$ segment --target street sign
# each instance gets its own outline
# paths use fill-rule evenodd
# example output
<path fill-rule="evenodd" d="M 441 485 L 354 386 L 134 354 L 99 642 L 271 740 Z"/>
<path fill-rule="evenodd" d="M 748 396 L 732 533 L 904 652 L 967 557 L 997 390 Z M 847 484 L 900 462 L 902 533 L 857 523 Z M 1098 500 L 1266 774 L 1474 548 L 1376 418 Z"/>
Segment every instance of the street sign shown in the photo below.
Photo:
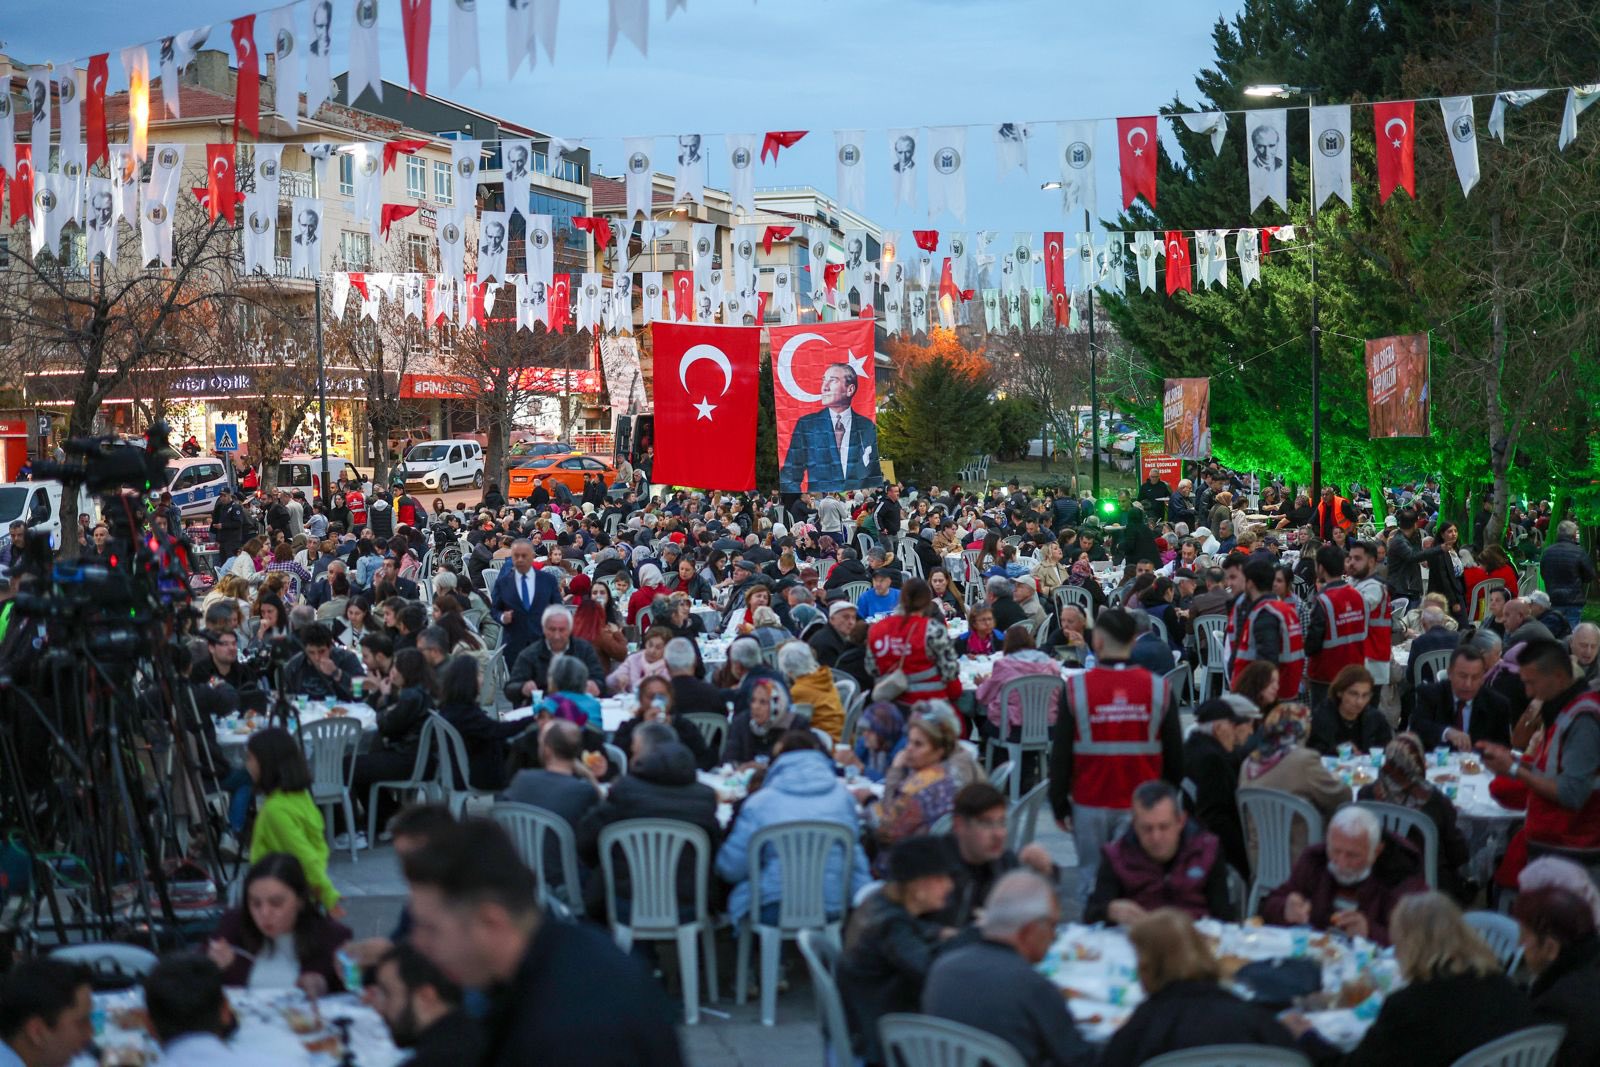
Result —
<path fill-rule="evenodd" d="M 215 425 L 214 451 L 221 453 L 231 453 L 239 451 L 239 440 L 237 424 L 227 423 L 219 423 Z"/>

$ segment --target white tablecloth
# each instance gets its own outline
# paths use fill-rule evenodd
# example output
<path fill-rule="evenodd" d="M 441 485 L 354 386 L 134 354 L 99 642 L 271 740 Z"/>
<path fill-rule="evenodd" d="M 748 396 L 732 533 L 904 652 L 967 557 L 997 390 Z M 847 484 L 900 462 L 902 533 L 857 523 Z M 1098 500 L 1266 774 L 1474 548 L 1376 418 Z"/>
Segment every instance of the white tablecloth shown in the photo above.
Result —
<path fill-rule="evenodd" d="M 299 717 L 303 726 L 326 719 L 333 707 L 343 708 L 349 717 L 360 723 L 365 734 L 373 734 L 376 730 L 376 712 L 367 703 L 311 701 Z M 218 743 L 225 749 L 244 746 L 252 734 L 269 725 L 270 717 L 265 715 L 253 715 L 241 718 L 235 715 L 217 723 L 217 733 Z"/>
<path fill-rule="evenodd" d="M 637 708 L 637 699 L 630 694 L 625 696 L 607 697 L 600 700 L 603 729 L 608 738 L 615 733 L 622 723 L 629 719 Z M 503 722 L 519 721 L 530 718 L 533 714 L 535 705 L 542 696 L 537 690 L 533 695 L 533 703 L 504 712 L 500 717 Z"/>
<path fill-rule="evenodd" d="M 1375 1015 L 1383 994 L 1397 983 L 1398 970 L 1389 951 L 1361 939 L 1350 940 L 1301 928 L 1239 926 L 1206 919 L 1195 924 L 1225 964 L 1307 954 L 1322 957 L 1324 992 L 1336 995 L 1360 975 L 1378 990 L 1357 1010 L 1308 1011 L 1308 1017 L 1327 1040 L 1346 1049 L 1355 1046 Z M 1136 975 L 1136 956 L 1123 928 L 1062 925 L 1056 942 L 1038 969 L 1063 989 L 1068 1007 L 1087 1039 L 1103 1043 L 1145 998 Z"/>
<path fill-rule="evenodd" d="M 331 1065 L 341 1062 L 343 1046 L 333 1047 L 343 1028 L 338 1023 L 347 1020 L 350 1051 L 358 1067 L 392 1067 L 405 1057 L 394 1045 L 380 1016 L 352 994 L 338 994 L 320 998 L 314 1014 L 306 997 L 298 991 L 261 992 L 234 988 L 227 991 L 241 1026 L 232 1043 L 235 1047 L 291 1067 L 308 1064 Z M 143 1007 L 142 991 L 137 989 L 94 997 L 96 1022 L 104 1012 L 103 1028 L 97 1026 L 96 1043 L 103 1049 L 142 1049 L 146 1065 L 163 1063 L 158 1046 L 139 1025 L 138 1016 Z M 95 1062 L 85 1055 L 72 1060 L 74 1067 L 89 1067 Z M 310 1030 L 302 1034 L 291 1027 Z"/>

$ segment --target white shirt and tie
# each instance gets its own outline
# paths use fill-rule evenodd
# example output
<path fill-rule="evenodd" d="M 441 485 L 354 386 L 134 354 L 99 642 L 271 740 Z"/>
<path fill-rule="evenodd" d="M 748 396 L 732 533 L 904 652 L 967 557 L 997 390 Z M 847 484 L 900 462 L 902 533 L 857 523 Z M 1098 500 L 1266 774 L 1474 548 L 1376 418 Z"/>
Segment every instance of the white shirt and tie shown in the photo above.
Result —
<path fill-rule="evenodd" d="M 534 572 L 531 566 L 527 572 L 517 572 L 518 593 L 524 610 L 529 610 L 532 605 L 534 581 Z"/>
<path fill-rule="evenodd" d="M 834 438 L 839 457 L 841 474 L 846 476 L 848 472 L 848 460 L 851 431 L 851 411 L 836 412 L 829 408 L 829 416 L 832 423 Z"/>

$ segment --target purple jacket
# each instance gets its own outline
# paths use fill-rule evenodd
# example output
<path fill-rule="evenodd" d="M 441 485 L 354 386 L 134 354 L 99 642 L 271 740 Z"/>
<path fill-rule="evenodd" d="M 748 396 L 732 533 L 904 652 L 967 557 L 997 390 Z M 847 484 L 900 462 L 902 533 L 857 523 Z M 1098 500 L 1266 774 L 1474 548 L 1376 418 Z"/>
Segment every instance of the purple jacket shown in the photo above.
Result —
<path fill-rule="evenodd" d="M 1260 912 L 1267 922 L 1276 925 L 1286 925 L 1284 910 L 1289 893 L 1297 892 L 1310 903 L 1310 925 L 1318 929 L 1329 928 L 1338 897 L 1350 899 L 1367 919 L 1369 939 L 1381 945 L 1389 945 L 1388 918 L 1402 896 L 1428 891 L 1420 858 L 1410 841 L 1386 831 L 1383 835 L 1383 847 L 1368 877 L 1356 886 L 1341 887 L 1328 872 L 1326 847 L 1322 844 L 1308 846 L 1298 858 L 1287 881 L 1263 900 Z"/>
<path fill-rule="evenodd" d="M 986 710 L 989 720 L 997 727 L 1001 725 L 1000 691 L 1006 683 L 1020 677 L 1037 675 L 1061 679 L 1060 662 L 1036 650 L 1024 650 L 1001 657 L 994 663 L 992 674 L 978 686 L 975 698 Z M 1007 717 L 1009 727 L 1021 729 L 1022 721 L 1022 702 L 1020 694 L 1012 694 Z M 1054 726 L 1059 711 L 1061 695 L 1059 689 L 1052 699 L 1048 722 Z"/>
<path fill-rule="evenodd" d="M 1207 890 L 1219 858 L 1220 844 L 1218 837 L 1191 821 L 1185 828 L 1176 855 L 1170 863 L 1160 864 L 1146 853 L 1131 830 L 1101 848 L 1103 860 L 1111 869 L 1120 888 L 1117 898 L 1130 900 L 1148 911 L 1163 907 L 1175 907 L 1198 919 L 1213 913 Z"/>

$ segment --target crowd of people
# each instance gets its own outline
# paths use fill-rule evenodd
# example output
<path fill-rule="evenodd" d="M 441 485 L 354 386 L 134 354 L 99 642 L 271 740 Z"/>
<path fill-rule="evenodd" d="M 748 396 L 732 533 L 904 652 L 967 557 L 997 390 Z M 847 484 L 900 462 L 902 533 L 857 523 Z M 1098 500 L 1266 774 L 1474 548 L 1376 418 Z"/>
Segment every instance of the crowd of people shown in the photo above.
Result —
<path fill-rule="evenodd" d="M 601 924 L 626 920 L 633 888 L 624 862 L 607 878 L 603 831 L 636 818 L 669 819 L 696 827 L 710 844 L 711 907 L 738 922 L 775 922 L 782 879 L 775 852 L 751 856 L 754 835 L 785 822 L 825 821 L 847 828 L 853 847 L 829 852 L 827 912 L 845 923 L 837 978 L 857 1056 L 887 1063 L 876 1026 L 884 1014 L 917 1010 L 994 1032 L 1035 1064 L 1138 1063 L 1160 1052 L 1219 1041 L 1296 1046 L 1320 1062 L 1340 1056 L 1299 1015 L 1276 1016 L 1229 993 L 1196 919 L 1249 920 L 1232 886 L 1249 883 L 1263 840 L 1238 812 L 1239 787 L 1279 790 L 1310 802 L 1328 828 L 1320 844 L 1296 827 L 1291 876 L 1262 897 L 1255 919 L 1332 931 L 1393 947 L 1406 980 L 1344 1063 L 1438 1063 L 1543 1017 L 1569 1026 L 1562 1064 L 1600 1063 L 1600 1030 L 1581 1009 L 1600 984 L 1599 900 L 1581 867 L 1550 854 L 1600 848 L 1600 630 L 1580 617 L 1594 567 L 1571 522 L 1540 508 L 1514 515 L 1507 546 L 1460 536 L 1430 482 L 1371 498 L 1326 487 L 1315 502 L 1207 464 L 1196 484 L 1149 479 L 1114 502 L 1017 486 L 777 495 L 647 491 L 510 506 L 492 484 L 473 509 L 345 486 L 328 507 L 276 493 L 264 508 L 223 495 L 197 543 L 216 543 L 216 579 L 199 604 L 203 623 L 183 651 L 211 784 L 230 795 L 226 845 L 249 860 L 240 898 L 199 956 L 165 959 L 145 990 L 162 1043 L 206 1048 L 229 1031 L 220 985 L 341 990 L 340 950 L 365 964 L 364 992 L 421 1062 L 679 1063 L 674 1013 L 646 950 L 616 951 Z M 434 715 L 464 739 L 470 789 L 550 811 L 571 828 L 579 871 L 547 854 L 541 873 L 570 923 L 536 904 L 535 877 L 499 826 L 371 787 L 409 777 Z M 220 753 L 215 724 L 239 712 L 265 714 L 274 694 L 371 705 L 376 736 L 353 761 L 355 825 L 324 826 L 300 743 L 282 726 L 256 730 L 238 768 Z M 1038 970 L 1064 915 L 1127 929 L 1148 999 L 1103 1049 L 1089 1045 Z M 1064 871 L 1038 843 L 1007 847 L 1008 798 L 984 769 L 1025 726 L 1019 679 L 1061 680 L 1049 701 L 1050 749 L 1038 768 L 1012 768 L 1074 840 L 1076 867 Z M 48 962 L 27 964 L 0 994 L 0 1037 L 31 1067 L 76 1040 L 83 976 Z M 1527 813 L 1488 887 L 1477 882 L 1453 804 L 1427 776 L 1429 753 L 1442 746 L 1480 754 L 1501 804 Z M 365 825 L 382 826 L 402 859 L 410 897 L 392 937 L 353 943 L 328 866 L 330 848 L 369 847 Z M 1437 893 L 1429 890 L 1417 841 L 1384 829 L 1322 761 L 1346 749 L 1382 754 L 1381 771 L 1361 796 L 1418 811 L 1439 830 Z M 1461 916 L 1493 893 L 1520 921 L 1532 990 L 1516 988 Z M 1395 646 L 1449 653 L 1448 667 L 1430 682 L 1390 669 Z M 749 792 L 727 817 L 701 774 L 721 766 L 750 776 Z M 1471 1022 L 1442 1039 L 1428 1018 L 1470 1004 Z M 1517 566 L 1547 536 L 1536 557 L 1543 589 L 1521 588 Z M 677 880 L 686 907 L 700 890 L 689 862 Z M 628 712 L 608 731 L 602 701 L 617 697 Z M 181 1025 L 155 1019 L 174 1000 Z"/>

